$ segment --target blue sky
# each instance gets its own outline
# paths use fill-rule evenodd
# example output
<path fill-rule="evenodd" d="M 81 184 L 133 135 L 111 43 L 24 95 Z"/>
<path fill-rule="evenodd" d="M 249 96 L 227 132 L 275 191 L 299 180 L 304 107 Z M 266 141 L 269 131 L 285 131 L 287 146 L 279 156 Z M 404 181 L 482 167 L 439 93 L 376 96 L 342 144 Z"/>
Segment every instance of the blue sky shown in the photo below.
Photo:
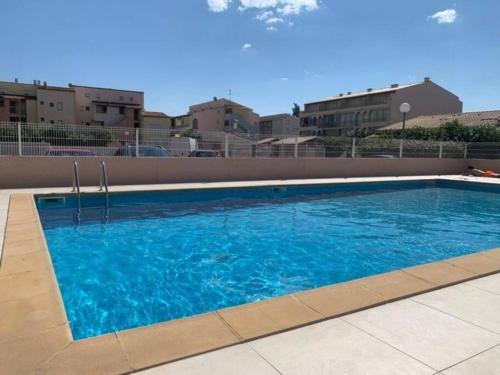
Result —
<path fill-rule="evenodd" d="M 227 97 L 230 88 L 233 93 L 233 99 L 249 106 L 262 115 L 289 111 L 293 102 L 300 104 L 344 92 L 422 80 L 426 76 L 460 96 L 467 111 L 500 109 L 500 0 L 342 0 L 146 0 L 142 1 L 120 0 L 17 0 L 2 2 L 0 44 L 0 80 L 12 80 L 16 77 L 25 83 L 37 79 L 56 85 L 79 84 L 145 91 L 146 109 L 162 111 L 172 115 L 185 113 L 189 105 L 209 100 L 214 96 Z"/>

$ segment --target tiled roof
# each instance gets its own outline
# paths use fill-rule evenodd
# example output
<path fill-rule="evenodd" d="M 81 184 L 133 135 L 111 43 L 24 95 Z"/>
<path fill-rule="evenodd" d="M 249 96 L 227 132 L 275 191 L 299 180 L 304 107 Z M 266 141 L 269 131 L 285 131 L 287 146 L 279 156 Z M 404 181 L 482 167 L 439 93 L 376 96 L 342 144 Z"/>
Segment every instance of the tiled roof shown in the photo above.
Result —
<path fill-rule="evenodd" d="M 143 112 L 143 116 L 150 117 L 155 117 L 168 118 L 169 116 L 164 113 L 161 112 L 145 111 Z"/>
<path fill-rule="evenodd" d="M 460 123 L 466 126 L 477 125 L 493 125 L 500 126 L 500 110 L 494 111 L 472 112 L 437 115 L 427 116 L 420 116 L 406 121 L 406 128 L 424 127 L 429 128 L 436 128 L 446 123 L 456 120 Z M 382 128 L 380 130 L 398 129 L 402 129 L 402 121 Z"/>
<path fill-rule="evenodd" d="M 340 95 L 326 98 L 319 100 L 306 103 L 304 104 L 312 104 L 324 102 L 337 100 L 349 98 L 353 98 L 363 96 L 372 95 L 389 92 L 393 92 L 413 86 L 419 85 L 425 82 L 418 82 L 420 83 L 401 84 L 397 86 L 384 88 L 374 89 L 369 90 L 371 91 L 367 91 L 352 93 L 347 93 Z"/>

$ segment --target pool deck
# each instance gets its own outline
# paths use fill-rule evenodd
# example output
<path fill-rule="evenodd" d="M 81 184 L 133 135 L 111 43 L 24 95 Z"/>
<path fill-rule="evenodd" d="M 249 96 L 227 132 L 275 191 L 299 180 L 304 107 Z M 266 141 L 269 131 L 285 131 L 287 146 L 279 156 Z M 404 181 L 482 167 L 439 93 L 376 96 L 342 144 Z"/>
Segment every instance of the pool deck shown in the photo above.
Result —
<path fill-rule="evenodd" d="M 249 349 L 276 364 L 267 370 L 285 373 L 305 373 L 289 365 L 304 358 L 302 366 L 307 360 L 307 354 L 303 347 L 312 346 L 315 355 L 314 347 L 331 346 L 330 352 L 348 346 L 354 355 L 373 357 L 375 369 L 384 370 L 379 359 L 389 355 L 386 365 L 401 363 L 401 369 L 408 369 L 405 373 L 435 373 L 500 344 L 500 296 L 498 278 L 478 279 L 500 272 L 500 248 L 308 291 L 217 311 L 193 317 L 129 330 L 79 341 L 73 341 L 58 286 L 32 194 L 69 193 L 69 188 L 0 190 L 0 214 L 4 212 L 5 237 L 0 272 L 0 373 L 13 374 L 36 373 L 86 373 L 99 374 L 128 373 L 227 347 L 232 348 L 214 352 L 204 356 L 230 355 L 231 361 L 244 366 Z M 420 180 L 441 178 L 455 180 L 496 183 L 500 180 L 478 178 L 423 176 L 419 177 L 244 182 L 112 187 L 112 192 L 127 191 L 167 190 L 333 183 Z M 452 324 L 434 310 L 441 310 L 446 317 L 459 313 L 449 312 L 456 298 L 431 297 L 449 290 L 459 296 L 462 289 L 468 300 L 453 307 L 464 315 L 455 317 L 459 321 Z M 311 373 L 317 373 L 336 362 L 323 356 L 325 362 L 310 363 L 319 367 Z M 339 365 L 349 366 L 352 371 L 370 362 L 352 363 L 345 357 Z M 482 327 L 481 314 L 490 314 L 494 322 L 487 327 Z M 489 295 L 481 298 L 465 291 L 481 289 Z M 378 342 L 384 342 L 398 354 L 376 347 Z M 437 339 L 437 332 L 450 336 L 449 342 Z M 432 325 L 430 329 L 419 326 L 420 319 Z M 429 359 L 419 352 L 418 348 L 429 351 Z M 438 289 L 463 282 L 469 283 L 446 289 Z M 86 192 L 96 192 L 96 187 L 81 189 Z M 182 366 L 197 358 L 170 366 Z M 408 355 L 417 364 L 406 362 Z M 409 297 L 414 297 L 409 300 L 391 303 Z M 406 322 L 408 330 L 399 326 Z M 432 291 L 429 295 L 414 296 Z"/>

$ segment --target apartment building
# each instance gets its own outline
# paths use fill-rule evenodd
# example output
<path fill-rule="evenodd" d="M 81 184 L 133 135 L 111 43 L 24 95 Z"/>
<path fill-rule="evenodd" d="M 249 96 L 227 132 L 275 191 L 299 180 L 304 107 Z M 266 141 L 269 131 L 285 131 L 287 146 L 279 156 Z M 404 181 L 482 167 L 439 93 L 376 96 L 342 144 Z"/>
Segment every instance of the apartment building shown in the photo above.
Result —
<path fill-rule="evenodd" d="M 122 127 L 132 127 L 137 128 L 141 127 L 142 119 L 142 112 L 144 108 L 144 93 L 139 91 L 122 90 L 107 88 L 103 88 L 84 86 L 69 84 L 69 87 L 75 92 L 76 124 L 111 126 Z"/>
<path fill-rule="evenodd" d="M 259 128 L 259 134 L 264 136 L 273 135 L 299 135 L 300 127 L 300 118 L 284 113 L 286 114 L 279 114 L 260 117 Z"/>
<path fill-rule="evenodd" d="M 367 128 L 378 128 L 402 121 L 402 114 L 399 109 L 401 104 L 405 102 L 409 103 L 412 108 L 406 117 L 409 119 L 420 116 L 462 112 L 463 104 L 457 96 L 431 81 L 429 77 L 422 82 L 411 84 L 394 84 L 387 88 L 377 89 L 370 88 L 363 92 L 355 93 L 350 92 L 318 101 L 306 103 L 301 114 L 301 135 L 340 135 L 352 129 Z"/>
<path fill-rule="evenodd" d="M 0 82 L 0 121 L 11 122 L 25 122 L 55 124 L 69 124 L 115 126 L 120 127 L 140 127 L 142 123 L 142 114 L 144 107 L 144 93 L 138 91 L 122 90 L 73 85 L 66 87 L 49 86 L 46 82 L 35 81 L 31 84 L 15 82 Z"/>
<path fill-rule="evenodd" d="M 6 82 L 0 81 L 0 122 L 37 122 L 37 111 L 36 88 L 36 84 L 30 84 L 18 83 L 16 78 L 16 82 Z"/>
<path fill-rule="evenodd" d="M 192 128 L 204 132 L 210 131 L 215 132 L 244 133 L 247 134 L 257 134 L 259 129 L 259 116 L 250 108 L 224 98 L 220 99 L 215 97 L 212 101 L 190 106 L 189 111 L 192 123 Z"/>

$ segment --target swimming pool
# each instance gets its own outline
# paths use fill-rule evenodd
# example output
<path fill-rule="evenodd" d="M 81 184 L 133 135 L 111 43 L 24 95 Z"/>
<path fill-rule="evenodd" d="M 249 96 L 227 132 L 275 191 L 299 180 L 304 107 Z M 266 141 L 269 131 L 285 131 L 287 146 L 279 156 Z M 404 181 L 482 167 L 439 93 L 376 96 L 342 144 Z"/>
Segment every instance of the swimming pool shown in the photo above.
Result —
<path fill-rule="evenodd" d="M 103 195 L 82 197 L 79 215 L 75 196 L 67 196 L 62 200 L 44 200 L 37 196 L 37 206 L 74 338 L 79 339 L 189 316 L 218 309 L 363 277 L 497 247 L 500 243 L 500 188 L 441 181 L 419 182 L 321 185 L 167 192 L 132 193 L 111 195 L 108 210 Z"/>

